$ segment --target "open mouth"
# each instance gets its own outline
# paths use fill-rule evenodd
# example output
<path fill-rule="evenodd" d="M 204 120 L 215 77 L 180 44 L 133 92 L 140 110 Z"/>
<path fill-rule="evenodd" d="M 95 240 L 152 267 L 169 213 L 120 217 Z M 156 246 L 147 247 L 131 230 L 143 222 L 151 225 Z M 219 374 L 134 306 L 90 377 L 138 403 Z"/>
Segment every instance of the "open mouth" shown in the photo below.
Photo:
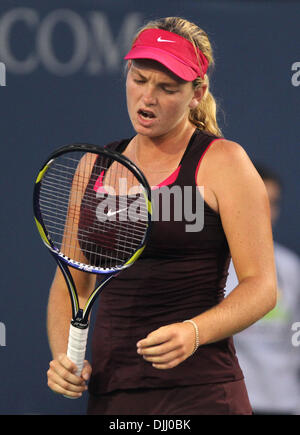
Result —
<path fill-rule="evenodd" d="M 138 112 L 139 116 L 140 115 L 144 118 L 155 118 L 155 115 L 150 111 L 145 110 L 141 109 Z"/>

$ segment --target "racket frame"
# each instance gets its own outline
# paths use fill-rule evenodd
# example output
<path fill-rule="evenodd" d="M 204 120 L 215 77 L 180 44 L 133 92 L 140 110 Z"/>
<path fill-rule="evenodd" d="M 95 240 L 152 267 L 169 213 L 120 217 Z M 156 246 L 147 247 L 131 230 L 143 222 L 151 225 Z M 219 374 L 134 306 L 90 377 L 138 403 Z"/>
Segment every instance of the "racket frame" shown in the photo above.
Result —
<path fill-rule="evenodd" d="M 66 281 L 71 300 L 72 310 L 72 319 L 71 324 L 76 327 L 82 329 L 87 328 L 89 323 L 88 319 L 92 306 L 103 287 L 115 276 L 121 271 L 131 266 L 138 258 L 142 253 L 145 247 L 145 243 L 150 234 L 152 209 L 151 200 L 151 189 L 145 177 L 138 167 L 130 160 L 125 156 L 115 151 L 106 148 L 91 144 L 83 143 L 76 143 L 63 146 L 52 152 L 41 168 L 36 179 L 33 194 L 33 203 L 34 217 L 37 228 L 42 240 L 51 253 L 60 269 Z M 134 253 L 123 265 L 110 268 L 102 268 L 85 264 L 71 259 L 66 256 L 56 248 L 49 235 L 43 221 L 38 200 L 41 186 L 41 182 L 47 171 L 51 166 L 55 159 L 63 154 L 76 151 L 104 155 L 106 158 L 115 160 L 126 167 L 129 171 L 133 173 L 142 186 L 147 205 L 148 219 L 147 229 L 139 246 Z M 93 291 L 89 297 L 83 309 L 79 307 L 79 300 L 75 284 L 68 266 L 82 271 L 99 275 L 105 275 L 100 283 Z"/>

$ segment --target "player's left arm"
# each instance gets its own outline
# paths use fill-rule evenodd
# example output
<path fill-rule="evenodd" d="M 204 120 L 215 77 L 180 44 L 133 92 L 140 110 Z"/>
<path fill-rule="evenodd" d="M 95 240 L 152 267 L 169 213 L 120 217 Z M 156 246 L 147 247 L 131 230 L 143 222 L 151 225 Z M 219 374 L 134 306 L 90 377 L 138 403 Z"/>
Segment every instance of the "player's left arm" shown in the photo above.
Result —
<path fill-rule="evenodd" d="M 194 319 L 198 326 L 200 337 L 200 343 L 210 343 L 230 336 L 246 328 L 261 318 L 275 306 L 277 290 L 272 231 L 268 198 L 264 183 L 243 148 L 235 142 L 225 141 L 218 141 L 218 146 L 211 149 L 210 168 L 215 175 L 211 183 L 212 188 L 216 196 L 223 227 L 229 246 L 239 283 L 235 289 L 218 305 Z"/>
<path fill-rule="evenodd" d="M 223 227 L 226 235 L 239 282 L 238 286 L 219 304 L 198 316 L 191 319 L 198 325 L 200 346 L 226 338 L 248 327 L 262 317 L 276 305 L 276 278 L 273 249 L 273 243 L 268 198 L 264 184 L 246 153 L 237 143 L 225 141 L 217 141 L 217 146 L 213 146 L 207 151 L 206 162 L 207 173 L 211 174 L 208 183 L 216 198 Z M 167 369 L 174 367 L 190 356 L 193 350 L 195 341 L 195 333 L 193 325 L 189 323 L 177 323 L 162 327 L 151 333 L 138 343 L 138 351 L 145 359 L 153 364 L 156 368 Z"/>

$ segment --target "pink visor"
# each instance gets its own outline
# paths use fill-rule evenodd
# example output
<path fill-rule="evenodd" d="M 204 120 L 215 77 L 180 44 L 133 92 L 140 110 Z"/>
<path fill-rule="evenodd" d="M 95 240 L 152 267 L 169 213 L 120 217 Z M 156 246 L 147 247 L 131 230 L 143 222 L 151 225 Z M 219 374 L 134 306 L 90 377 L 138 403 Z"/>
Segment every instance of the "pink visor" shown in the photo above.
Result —
<path fill-rule="evenodd" d="M 168 31 L 157 29 L 147 29 L 142 32 L 134 43 L 130 51 L 125 57 L 126 60 L 133 59 L 151 59 L 161 63 L 176 75 L 186 81 L 192 81 L 199 77 L 203 79 L 208 67 L 208 61 L 200 49 L 194 47 L 192 43 L 186 39 L 174 33 Z"/>

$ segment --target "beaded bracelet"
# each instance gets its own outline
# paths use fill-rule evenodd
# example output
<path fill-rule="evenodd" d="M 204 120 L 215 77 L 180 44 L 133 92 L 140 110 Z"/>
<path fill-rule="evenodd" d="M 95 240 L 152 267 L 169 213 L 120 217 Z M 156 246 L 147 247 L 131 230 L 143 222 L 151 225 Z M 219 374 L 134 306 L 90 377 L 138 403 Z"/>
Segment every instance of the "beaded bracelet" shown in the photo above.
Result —
<path fill-rule="evenodd" d="M 191 323 L 193 326 L 195 330 L 195 344 L 194 349 L 192 353 L 193 354 L 195 353 L 198 348 L 200 343 L 199 336 L 198 326 L 196 324 L 193 320 L 186 320 L 182 322 L 185 323 Z"/>

